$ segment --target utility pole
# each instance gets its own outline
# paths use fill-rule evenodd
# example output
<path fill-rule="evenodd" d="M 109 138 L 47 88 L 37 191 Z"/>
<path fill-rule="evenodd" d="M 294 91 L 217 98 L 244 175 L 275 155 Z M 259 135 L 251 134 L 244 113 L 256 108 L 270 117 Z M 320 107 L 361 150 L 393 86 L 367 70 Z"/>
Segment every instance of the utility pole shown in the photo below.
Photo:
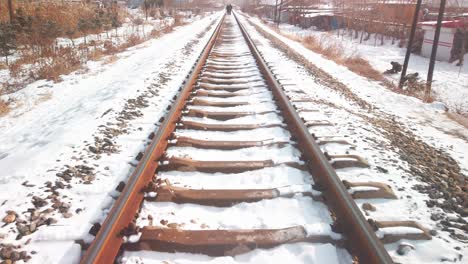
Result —
<path fill-rule="evenodd" d="M 424 101 L 427 102 L 429 101 L 431 91 L 431 87 L 433 79 L 433 73 L 435 65 L 435 62 L 437 51 L 441 28 L 442 24 L 442 21 L 445 9 L 446 0 L 441 0 L 440 5 L 436 28 L 431 54 L 429 68 L 427 76 L 426 87 L 424 97 Z"/>
<path fill-rule="evenodd" d="M 278 28 L 281 21 L 281 15 L 283 3 L 283 0 L 281 0 L 280 3 L 279 7 L 278 16 L 277 26 Z"/>
<path fill-rule="evenodd" d="M 414 17 L 413 18 L 411 30 L 408 42 L 404 63 L 398 87 L 401 89 L 403 85 L 406 74 L 409 61 L 411 53 L 411 50 L 413 42 L 417 24 L 422 0 L 418 0 L 415 9 Z"/>
<path fill-rule="evenodd" d="M 13 3 L 12 1 L 14 0 L 9 0 L 7 1 L 9 14 L 10 22 L 11 23 L 12 23 L 14 19 Z"/>
<path fill-rule="evenodd" d="M 277 17 L 278 5 L 278 0 L 276 0 L 275 4 L 274 17 L 274 21 L 276 24 L 277 19 L 276 21 Z"/>

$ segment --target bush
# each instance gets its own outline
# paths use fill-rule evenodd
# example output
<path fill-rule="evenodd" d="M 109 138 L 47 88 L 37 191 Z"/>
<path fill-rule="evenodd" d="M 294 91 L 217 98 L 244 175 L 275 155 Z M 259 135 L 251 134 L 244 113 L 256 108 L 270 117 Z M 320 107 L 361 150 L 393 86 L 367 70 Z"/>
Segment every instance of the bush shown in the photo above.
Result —
<path fill-rule="evenodd" d="M 133 34 L 129 36 L 127 40 L 126 45 L 127 47 L 131 47 L 139 44 L 143 42 L 145 40 L 143 39 L 138 35 L 134 34 Z"/>
<path fill-rule="evenodd" d="M 82 65 L 78 51 L 68 47 L 69 48 L 62 48 L 57 52 L 56 56 L 50 57 L 52 58 L 47 58 L 41 61 L 39 69 L 35 75 L 35 79 L 44 79 L 56 81 L 60 81 L 60 75 L 70 73 L 79 69 Z"/>

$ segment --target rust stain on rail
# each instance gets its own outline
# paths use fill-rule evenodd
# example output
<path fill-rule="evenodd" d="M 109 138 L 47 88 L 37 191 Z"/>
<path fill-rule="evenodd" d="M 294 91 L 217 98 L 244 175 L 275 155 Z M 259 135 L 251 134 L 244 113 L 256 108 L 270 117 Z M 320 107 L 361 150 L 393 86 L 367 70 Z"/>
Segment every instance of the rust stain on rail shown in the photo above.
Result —
<path fill-rule="evenodd" d="M 175 127 L 177 120 L 181 117 L 181 112 L 190 93 L 216 40 L 224 20 L 223 16 L 214 32 L 197 61 L 182 89 L 177 99 L 153 140 L 134 172 L 129 179 L 123 191 L 113 206 L 96 237 L 85 254 L 80 263 L 84 264 L 93 263 L 107 263 L 112 262 L 118 254 L 123 242 L 123 237 L 121 233 L 127 226 L 131 224 L 140 207 L 144 197 L 143 189 L 152 179 L 158 166 L 158 161 L 163 154 L 168 143 L 167 141 Z"/>

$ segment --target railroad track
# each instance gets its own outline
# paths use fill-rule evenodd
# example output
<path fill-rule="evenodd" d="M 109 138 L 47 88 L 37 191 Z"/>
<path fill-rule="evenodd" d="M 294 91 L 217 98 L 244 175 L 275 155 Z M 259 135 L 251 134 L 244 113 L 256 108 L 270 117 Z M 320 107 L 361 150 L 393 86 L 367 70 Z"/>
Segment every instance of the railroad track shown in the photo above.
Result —
<path fill-rule="evenodd" d="M 383 244 L 405 239 L 431 239 L 426 230 L 414 222 L 379 222 L 366 219 L 352 199 L 396 199 L 389 186 L 375 182 L 341 182 L 334 169 L 367 167 L 366 161 L 354 154 L 331 155 L 322 152 L 321 147 L 328 145 L 351 145 L 346 141 L 330 137 L 317 138 L 309 132 L 309 128 L 333 125 L 327 120 L 304 121 L 302 114 L 313 114 L 315 110 L 302 105 L 307 99 L 284 91 L 269 69 L 239 20 L 234 15 L 223 17 L 183 85 L 158 130 L 151 136 L 152 141 L 109 213 L 92 244 L 87 249 L 81 263 L 108 263 L 117 260 L 148 257 L 148 251 L 156 252 L 151 256 L 164 256 L 161 260 L 176 258 L 178 253 L 196 253 L 213 257 L 265 251 L 274 256 L 285 249 L 321 252 L 328 258 L 320 261 L 327 262 L 342 259 L 364 263 L 393 263 Z M 401 227 L 413 228 L 419 231 L 394 232 L 390 230 Z"/>

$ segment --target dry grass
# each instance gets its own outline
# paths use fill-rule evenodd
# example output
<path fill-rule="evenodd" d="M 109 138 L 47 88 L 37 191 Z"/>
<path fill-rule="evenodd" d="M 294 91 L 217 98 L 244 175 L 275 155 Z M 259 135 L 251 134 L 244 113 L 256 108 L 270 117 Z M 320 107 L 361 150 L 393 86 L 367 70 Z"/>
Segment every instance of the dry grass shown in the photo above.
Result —
<path fill-rule="evenodd" d="M 160 30 L 158 30 L 154 29 L 150 31 L 149 36 L 151 38 L 157 38 L 161 36 L 162 35 Z"/>
<path fill-rule="evenodd" d="M 182 26 L 187 24 L 187 23 L 183 21 L 183 16 L 178 14 L 177 13 L 174 17 L 174 22 L 173 26 L 175 27 L 178 26 Z"/>
<path fill-rule="evenodd" d="M 318 38 L 311 36 L 302 37 L 281 32 L 274 30 L 290 39 L 296 41 L 301 42 L 303 46 L 313 51 L 322 55 L 326 58 L 346 67 L 351 71 L 359 75 L 374 81 L 380 82 L 384 85 L 391 89 L 394 89 L 394 85 L 390 82 L 386 81 L 382 73 L 373 68 L 367 60 L 355 54 L 351 55 L 344 54 L 345 48 L 341 42 L 335 40 L 330 36 L 325 34 Z"/>
<path fill-rule="evenodd" d="M 446 113 L 446 114 L 449 118 L 458 123 L 464 127 L 468 129 L 468 116 L 465 112 L 465 115 L 457 113 L 447 112 Z"/>
<path fill-rule="evenodd" d="M 108 56 L 104 59 L 103 64 L 112 64 L 116 62 L 119 58 L 119 57 L 115 55 L 110 55 L 112 56 Z"/>
<path fill-rule="evenodd" d="M 357 74 L 375 81 L 383 81 L 384 77 L 381 72 L 380 72 L 376 70 L 371 66 L 369 62 L 361 57 L 348 57 L 350 58 L 346 58 L 343 62 L 343 65 L 347 67 L 348 69 Z"/>
<path fill-rule="evenodd" d="M 5 115 L 11 110 L 8 104 L 2 100 L 0 98 L 0 116 L 4 116 Z"/>
<path fill-rule="evenodd" d="M 165 27 L 161 30 L 162 34 L 166 34 L 170 33 L 174 30 L 174 26 L 167 26 Z"/>
<path fill-rule="evenodd" d="M 60 81 L 60 75 L 68 74 L 77 70 L 80 69 L 83 64 L 79 53 L 77 50 L 70 47 L 66 48 L 62 48 L 52 56 L 47 58 L 41 58 L 39 61 L 39 65 L 38 69 L 34 74 L 35 80 L 42 79 L 56 81 Z"/>
<path fill-rule="evenodd" d="M 38 98 L 35 102 L 36 105 L 49 100 L 52 99 L 52 93 L 53 92 L 49 91 L 47 92 L 46 92 L 42 94 L 40 94 Z"/>
<path fill-rule="evenodd" d="M 99 60 L 106 55 L 104 51 L 102 49 L 98 48 L 94 49 L 88 54 L 88 59 L 95 61 Z"/>
<path fill-rule="evenodd" d="M 112 34 L 106 34 L 107 38 L 99 36 L 97 40 L 88 39 L 88 41 L 77 45 L 63 46 L 58 45 L 54 38 L 42 36 L 39 29 L 46 23 L 52 22 L 59 27 L 59 37 L 74 38 L 89 34 L 95 34 L 99 30 L 105 29 L 114 32 L 105 25 L 99 29 L 82 32 L 78 30 L 78 22 L 82 19 L 92 20 L 96 15 L 98 11 L 94 5 L 50 2 L 32 3 L 23 2 L 15 4 L 15 9 L 21 8 L 20 12 L 23 17 L 30 16 L 32 20 L 31 31 L 16 31 L 19 49 L 15 51 L 19 57 L 8 65 L 1 63 L 0 69 L 5 68 L 9 70 L 10 80 L 2 84 L 4 94 L 18 91 L 31 82 L 42 79 L 52 80 L 56 82 L 62 81 L 60 76 L 77 71 L 86 70 L 85 64 L 90 60 L 103 60 L 104 64 L 114 63 L 118 58 L 115 54 L 122 52 L 129 48 L 140 44 L 147 40 L 160 37 L 165 34 L 172 32 L 175 26 L 180 26 L 185 24 L 182 16 L 176 16 L 172 25 L 167 25 L 159 30 L 154 30 L 143 36 L 139 36 L 142 20 L 132 19 L 135 23 L 134 32 L 120 36 L 124 41 L 118 44 L 114 42 Z M 117 12 L 119 20 L 123 21 L 128 14 L 118 8 L 98 10 L 101 12 Z M 8 12 L 4 9 L 0 9 L 0 21 L 8 21 Z"/>
<path fill-rule="evenodd" d="M 85 33 L 77 31 L 79 20 L 81 19 L 92 20 L 100 9 L 94 4 L 79 3 L 61 2 L 57 1 L 53 2 L 30 2 L 22 1 L 24 2 L 14 1 L 14 7 L 17 14 L 19 9 L 22 15 L 37 18 L 33 22 L 33 28 L 37 26 L 40 22 L 49 21 L 56 23 L 59 27 L 63 36 L 74 37 L 82 36 Z M 115 8 L 111 11 L 116 13 L 118 17 L 122 20 L 128 16 L 128 13 L 122 8 Z M 0 22 L 4 22 L 9 21 L 9 17 L 7 8 L 0 8 Z M 6 7 L 6 0 L 0 0 L 2 7 Z M 87 34 L 99 32 L 95 30 L 89 30 Z M 40 36 L 39 32 L 35 35 Z"/>

